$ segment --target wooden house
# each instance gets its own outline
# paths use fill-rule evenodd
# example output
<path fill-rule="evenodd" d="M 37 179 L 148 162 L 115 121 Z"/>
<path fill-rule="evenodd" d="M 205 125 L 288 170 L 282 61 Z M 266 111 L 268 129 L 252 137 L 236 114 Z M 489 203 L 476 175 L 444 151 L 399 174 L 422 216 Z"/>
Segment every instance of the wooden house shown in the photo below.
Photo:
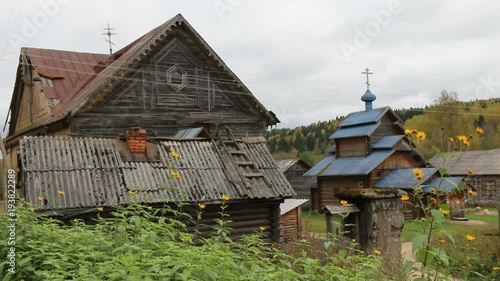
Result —
<path fill-rule="evenodd" d="M 282 160 L 276 160 L 277 165 L 283 173 L 293 188 L 297 195 L 296 198 L 306 199 L 310 199 L 310 190 L 307 186 L 307 181 L 311 179 L 303 175 L 312 167 L 300 159 L 284 159 Z"/>
<path fill-rule="evenodd" d="M 467 202 L 470 206 L 493 207 L 500 207 L 500 149 L 485 151 L 463 151 L 434 156 L 430 161 L 434 166 L 445 168 L 450 176 L 467 178 L 468 182 L 477 192 L 477 196 L 468 198 Z"/>
<path fill-rule="evenodd" d="M 160 205 L 166 203 L 184 202 L 195 210 L 200 202 L 205 204 L 204 215 L 213 221 L 223 202 L 228 204 L 234 234 L 254 233 L 262 225 L 272 242 L 280 240 L 279 221 L 279 204 L 295 193 L 273 160 L 263 138 L 267 127 L 279 122 L 275 115 L 264 107 L 186 20 L 179 14 L 113 54 L 107 55 L 22 47 L 10 109 L 9 131 L 5 143 L 10 164 L 19 174 L 18 194 L 32 204 L 40 206 L 40 212 L 66 218 L 96 215 L 96 206 L 109 210 L 113 205 L 135 202 Z M 230 201 L 221 201 L 222 195 L 229 196 Z"/>

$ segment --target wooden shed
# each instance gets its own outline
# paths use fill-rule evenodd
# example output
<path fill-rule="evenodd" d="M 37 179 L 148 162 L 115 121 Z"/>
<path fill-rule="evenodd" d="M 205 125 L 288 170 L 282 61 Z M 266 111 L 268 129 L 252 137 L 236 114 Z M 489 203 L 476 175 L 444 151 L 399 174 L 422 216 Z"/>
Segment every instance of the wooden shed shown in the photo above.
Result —
<path fill-rule="evenodd" d="M 284 203 L 280 204 L 281 224 L 281 229 L 283 241 L 284 243 L 297 240 L 300 236 L 301 230 L 301 206 L 309 200 L 307 199 L 285 199 Z"/>

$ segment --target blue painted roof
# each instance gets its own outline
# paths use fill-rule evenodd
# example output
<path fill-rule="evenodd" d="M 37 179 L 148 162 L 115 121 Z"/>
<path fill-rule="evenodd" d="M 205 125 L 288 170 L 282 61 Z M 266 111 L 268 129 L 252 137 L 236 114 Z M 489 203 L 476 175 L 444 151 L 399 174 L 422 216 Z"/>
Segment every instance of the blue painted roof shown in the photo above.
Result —
<path fill-rule="evenodd" d="M 415 177 L 413 172 L 413 168 L 399 169 L 394 170 L 374 185 L 375 188 L 389 188 L 410 189 L 420 185 L 428 180 L 432 175 L 438 171 L 438 169 L 433 167 L 431 168 L 420 168 L 423 172 L 423 177 L 422 181 L 418 181 Z"/>
<path fill-rule="evenodd" d="M 303 176 L 315 176 L 319 173 L 325 168 L 332 164 L 332 163 L 335 159 L 335 156 L 333 155 L 329 155 L 331 156 L 327 156 L 324 158 L 318 163 L 306 172 Z"/>
<path fill-rule="evenodd" d="M 383 108 L 378 108 L 367 111 L 365 111 L 355 112 L 348 115 L 339 125 L 340 128 L 358 125 L 373 123 L 375 123 L 380 120 L 380 119 L 384 114 L 386 112 L 391 108 L 387 107 L 381 107 Z"/>
<path fill-rule="evenodd" d="M 464 185 L 460 183 L 462 179 L 461 177 L 438 177 L 433 179 L 426 185 L 426 186 L 422 188 L 423 192 L 430 192 L 432 188 L 433 189 L 439 190 L 448 193 L 454 191 L 461 190 L 463 190 Z"/>
<path fill-rule="evenodd" d="M 376 97 L 368 88 L 365 93 L 361 98 L 362 101 L 375 101 L 376 99 Z"/>
<path fill-rule="evenodd" d="M 321 161 L 307 172 L 303 176 L 339 176 L 362 175 L 366 175 L 368 174 L 392 154 L 396 150 L 387 150 L 385 151 L 376 151 L 366 157 L 346 158 L 335 158 L 335 156 L 327 156 Z"/>
<path fill-rule="evenodd" d="M 381 139 L 371 147 L 374 149 L 390 149 L 401 140 L 404 136 L 405 135 L 394 135 L 390 136 L 386 136 Z"/>
<path fill-rule="evenodd" d="M 327 149 L 327 152 L 331 153 L 335 153 L 336 151 L 336 146 L 334 143 L 332 146 Z"/>
<path fill-rule="evenodd" d="M 329 139 L 337 139 L 353 137 L 368 136 L 381 124 L 379 123 L 372 123 L 374 124 L 370 124 L 352 127 L 343 128 L 339 128 L 335 133 L 331 135 Z"/>

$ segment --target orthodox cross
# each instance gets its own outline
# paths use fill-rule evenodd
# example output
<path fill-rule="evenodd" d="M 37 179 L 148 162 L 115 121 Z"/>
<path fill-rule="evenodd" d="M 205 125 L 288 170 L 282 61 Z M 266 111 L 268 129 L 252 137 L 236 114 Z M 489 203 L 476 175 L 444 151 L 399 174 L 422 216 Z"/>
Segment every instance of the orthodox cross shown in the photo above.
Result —
<path fill-rule="evenodd" d="M 366 74 L 366 78 L 367 90 L 369 90 L 370 83 L 369 82 L 369 75 L 372 74 L 373 74 L 373 72 L 369 72 L 369 69 L 367 68 L 366 67 L 365 72 L 361 72 L 361 74 Z"/>

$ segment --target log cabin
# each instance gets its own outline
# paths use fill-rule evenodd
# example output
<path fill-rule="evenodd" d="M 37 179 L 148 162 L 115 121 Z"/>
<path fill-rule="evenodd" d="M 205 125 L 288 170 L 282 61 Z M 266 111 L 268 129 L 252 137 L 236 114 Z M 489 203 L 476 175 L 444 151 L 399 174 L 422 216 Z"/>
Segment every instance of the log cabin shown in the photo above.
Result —
<path fill-rule="evenodd" d="M 461 177 L 468 178 L 468 181 L 477 192 L 477 197 L 468 198 L 467 204 L 470 206 L 493 207 L 500 207 L 500 149 L 492 149 L 494 150 L 472 151 L 465 151 L 450 153 L 446 153 L 443 155 L 435 155 L 430 161 L 433 165 L 447 169 L 449 175 L 455 177 Z"/>
<path fill-rule="evenodd" d="M 273 160 L 263 137 L 267 128 L 280 122 L 276 116 L 265 108 L 180 13 L 111 55 L 33 48 L 22 48 L 11 102 L 8 134 L 5 143 L 9 166 L 19 174 L 18 196 L 39 207 L 40 213 L 64 219 L 94 217 L 98 210 L 112 210 L 113 206 L 136 202 L 157 206 L 181 202 L 195 210 L 199 204 L 205 204 L 206 233 L 210 233 L 222 204 L 227 204 L 234 235 L 255 233 L 261 225 L 270 241 L 280 241 L 280 203 L 296 194 Z M 6 191 L 2 190 L 3 199 Z"/>

